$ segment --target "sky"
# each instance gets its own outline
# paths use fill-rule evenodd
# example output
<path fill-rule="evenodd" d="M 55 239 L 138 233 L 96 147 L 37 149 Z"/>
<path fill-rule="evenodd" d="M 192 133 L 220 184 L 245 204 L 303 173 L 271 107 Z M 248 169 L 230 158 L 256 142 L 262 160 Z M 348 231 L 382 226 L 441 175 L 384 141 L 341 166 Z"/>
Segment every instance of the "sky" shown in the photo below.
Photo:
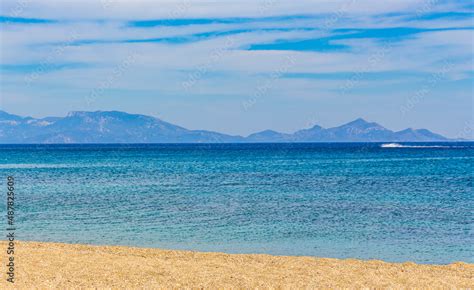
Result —
<path fill-rule="evenodd" d="M 332 127 L 359 118 L 377 122 L 390 129 L 426 128 L 449 137 L 473 138 L 474 6 L 471 1 L 412 0 L 408 1 L 338 0 L 220 0 L 171 0 L 142 1 L 100 0 L 94 1 L 2 0 L 0 16 L 0 109 L 15 114 L 34 117 L 63 116 L 72 111 L 116 110 L 150 115 L 190 129 L 204 129 L 233 134 L 245 135 L 267 129 L 289 132 L 318 125 Z"/>

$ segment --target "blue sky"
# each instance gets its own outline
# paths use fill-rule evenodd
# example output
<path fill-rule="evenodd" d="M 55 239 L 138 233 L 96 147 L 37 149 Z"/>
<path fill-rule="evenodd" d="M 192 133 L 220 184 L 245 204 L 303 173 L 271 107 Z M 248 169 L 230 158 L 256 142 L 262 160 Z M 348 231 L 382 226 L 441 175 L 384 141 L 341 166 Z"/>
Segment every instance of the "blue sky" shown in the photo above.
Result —
<path fill-rule="evenodd" d="M 49 115 L 64 116 L 70 111 L 87 110 L 119 110 L 152 115 L 191 129 L 205 129 L 244 135 L 266 129 L 289 132 L 319 124 L 324 127 L 332 127 L 359 117 L 378 122 L 394 131 L 408 127 L 429 129 L 451 137 L 472 137 L 473 116 L 473 56 L 474 34 L 473 6 L 470 1 L 397 0 L 376 2 L 367 0 L 328 1 L 248 0 L 208 1 L 204 0 L 150 1 L 101 0 L 97 1 L 8 1 L 2 1 L 0 74 L 1 78 L 0 108 L 15 114 L 41 117 Z"/>

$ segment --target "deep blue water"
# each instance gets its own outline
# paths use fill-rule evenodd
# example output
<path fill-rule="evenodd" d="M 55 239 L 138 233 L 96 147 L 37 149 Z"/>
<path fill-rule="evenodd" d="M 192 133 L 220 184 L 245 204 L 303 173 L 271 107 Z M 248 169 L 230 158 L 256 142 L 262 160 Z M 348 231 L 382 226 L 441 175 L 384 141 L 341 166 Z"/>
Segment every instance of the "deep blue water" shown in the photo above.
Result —
<path fill-rule="evenodd" d="M 423 263 L 448 263 L 454 261 L 474 262 L 474 213 L 473 176 L 474 143 L 409 144 L 404 148 L 383 148 L 378 144 L 327 144 L 130 145 L 0 145 L 0 185 L 6 193 L 6 175 L 14 175 L 16 183 L 17 238 L 25 240 L 124 245 L 237 253 L 264 253 L 284 255 L 306 255 L 343 258 L 381 259 L 389 261 L 413 261 Z M 5 217 L 5 207 L 3 202 L 1 214 Z"/>

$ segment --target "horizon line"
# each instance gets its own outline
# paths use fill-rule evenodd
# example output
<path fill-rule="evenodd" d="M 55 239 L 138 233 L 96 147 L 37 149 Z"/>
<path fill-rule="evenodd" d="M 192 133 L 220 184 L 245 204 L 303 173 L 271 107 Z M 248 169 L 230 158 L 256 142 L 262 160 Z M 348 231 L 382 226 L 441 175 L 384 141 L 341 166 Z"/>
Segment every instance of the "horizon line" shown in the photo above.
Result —
<path fill-rule="evenodd" d="M 118 145 L 122 146 L 131 145 L 270 145 L 275 144 L 282 145 L 327 144 L 358 144 L 356 145 L 365 144 L 379 144 L 383 145 L 388 144 L 401 144 L 405 143 L 414 144 L 424 144 L 428 143 L 432 144 L 437 143 L 443 144 L 444 143 L 474 143 L 474 139 L 470 140 L 463 140 L 449 139 L 444 141 L 368 141 L 310 141 L 306 142 L 302 141 L 292 142 L 184 142 L 178 143 L 174 142 L 144 143 L 0 143 L 0 146 L 73 146 L 82 145 L 93 146 Z M 439 148 L 443 150 L 447 148 Z M 452 149 L 451 147 L 446 149 Z"/>

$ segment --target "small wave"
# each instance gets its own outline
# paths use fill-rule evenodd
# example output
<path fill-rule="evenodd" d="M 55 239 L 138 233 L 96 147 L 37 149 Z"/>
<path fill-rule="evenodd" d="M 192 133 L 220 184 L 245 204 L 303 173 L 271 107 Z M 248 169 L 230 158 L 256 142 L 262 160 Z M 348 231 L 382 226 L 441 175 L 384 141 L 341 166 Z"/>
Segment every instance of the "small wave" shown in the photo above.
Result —
<path fill-rule="evenodd" d="M 390 143 L 386 144 L 382 144 L 381 147 L 382 148 L 465 148 L 465 146 L 455 146 L 437 145 L 404 145 L 397 143 Z"/>
<path fill-rule="evenodd" d="M 0 169 L 57 169 L 78 168 L 100 167 L 109 167 L 113 166 L 115 167 L 118 165 L 96 164 L 44 164 L 34 163 L 32 164 L 0 164 Z"/>
<path fill-rule="evenodd" d="M 381 147 L 384 148 L 400 148 L 404 147 L 403 145 L 396 143 L 391 143 L 387 144 L 382 144 Z"/>

